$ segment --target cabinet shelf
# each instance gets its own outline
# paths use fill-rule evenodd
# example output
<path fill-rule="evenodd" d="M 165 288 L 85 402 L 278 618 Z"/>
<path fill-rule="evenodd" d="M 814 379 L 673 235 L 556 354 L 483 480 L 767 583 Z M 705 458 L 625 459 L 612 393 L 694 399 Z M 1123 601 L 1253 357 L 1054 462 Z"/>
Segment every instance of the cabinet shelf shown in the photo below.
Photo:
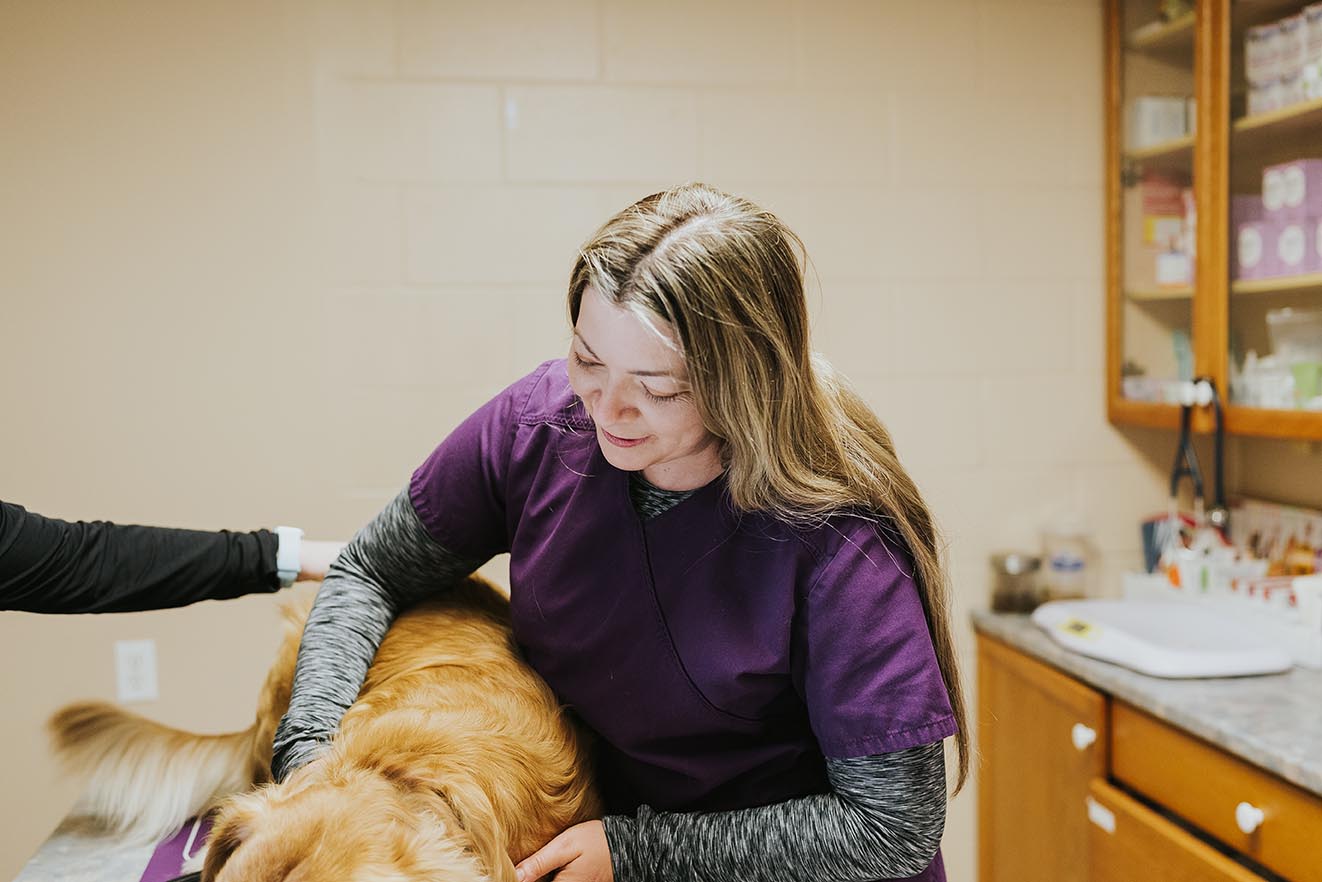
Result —
<path fill-rule="evenodd" d="M 1231 293 L 1236 294 L 1251 294 L 1309 290 L 1314 289 L 1322 289 L 1322 273 L 1253 280 L 1234 280 L 1231 284 Z"/>
<path fill-rule="evenodd" d="M 1137 28 L 1129 34 L 1127 45 L 1130 50 L 1158 53 L 1183 52 L 1191 53 L 1193 48 L 1193 37 L 1196 15 L 1191 11 L 1170 21 L 1155 21 Z"/>
<path fill-rule="evenodd" d="M 1270 112 L 1243 117 L 1235 121 L 1232 126 L 1236 147 L 1254 147 L 1274 145 L 1282 137 L 1315 130 L 1322 137 L 1322 99 L 1315 99 Z"/>
<path fill-rule="evenodd" d="M 1145 302 L 1181 300 L 1189 300 L 1193 295 L 1195 289 L 1191 286 L 1181 286 L 1181 287 L 1150 289 L 1132 289 L 1127 291 L 1126 295 L 1129 300 Z"/>
<path fill-rule="evenodd" d="M 1307 3 L 1299 0 L 1235 0 L 1231 6 L 1233 32 L 1238 36 L 1245 28 L 1256 25 L 1269 23 L 1298 10 Z"/>
<path fill-rule="evenodd" d="M 1192 134 L 1181 138 L 1163 142 L 1149 147 L 1126 151 L 1126 158 L 1133 162 L 1156 163 L 1182 161 L 1188 163 L 1192 162 L 1195 138 Z"/>
<path fill-rule="evenodd" d="M 1225 409 L 1225 427 L 1227 432 L 1233 434 L 1296 440 L 1317 440 L 1322 438 L 1322 412 L 1299 410 L 1277 410 L 1249 407 L 1231 403 Z"/>
<path fill-rule="evenodd" d="M 1180 409 L 1178 405 L 1165 403 L 1133 400 L 1120 397 L 1110 401 L 1108 409 L 1108 417 L 1114 422 L 1131 425 L 1153 428 L 1178 428 L 1180 421 Z"/>

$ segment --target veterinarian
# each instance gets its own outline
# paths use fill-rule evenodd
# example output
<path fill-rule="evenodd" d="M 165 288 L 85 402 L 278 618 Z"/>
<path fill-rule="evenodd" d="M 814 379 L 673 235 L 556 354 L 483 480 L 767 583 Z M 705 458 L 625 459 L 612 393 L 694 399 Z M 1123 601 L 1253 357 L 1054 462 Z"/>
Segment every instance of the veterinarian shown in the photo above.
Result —
<path fill-rule="evenodd" d="M 298 580 L 323 578 L 344 543 L 304 540 L 300 529 L 287 527 L 243 533 L 215 532 L 115 524 L 101 521 L 72 523 L 39 515 L 14 504 L 0 501 L 0 610 L 52 613 L 127 612 L 177 607 L 208 599 L 226 599 L 259 592 L 273 592 Z"/>
<path fill-rule="evenodd" d="M 798 239 L 774 216 L 748 202 L 698 184 L 647 197 L 609 220 L 581 250 L 568 286 L 573 335 L 568 358 L 545 363 L 469 417 L 422 463 L 401 495 L 356 536 L 328 573 L 302 639 L 290 708 L 275 737 L 276 780 L 320 755 L 355 697 L 382 637 L 400 609 L 455 582 L 498 553 L 509 552 L 513 632 L 526 659 L 600 739 L 598 773 L 610 814 L 567 830 L 517 867 L 524 881 L 559 871 L 557 881 L 946 879 L 939 849 L 947 801 L 943 739 L 955 736 L 958 790 L 967 775 L 968 743 L 938 534 L 928 509 L 875 415 L 810 348 Z"/>

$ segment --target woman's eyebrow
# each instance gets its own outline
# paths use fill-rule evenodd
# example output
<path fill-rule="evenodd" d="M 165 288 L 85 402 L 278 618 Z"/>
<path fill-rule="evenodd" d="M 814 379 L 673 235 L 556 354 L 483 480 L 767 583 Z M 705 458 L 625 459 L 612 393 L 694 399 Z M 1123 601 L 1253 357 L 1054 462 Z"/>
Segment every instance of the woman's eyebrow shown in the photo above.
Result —
<path fill-rule="evenodd" d="M 683 382 L 682 378 L 677 376 L 671 371 L 645 370 L 634 370 L 626 372 L 632 375 L 644 377 L 662 377 L 674 379 Z M 575 328 L 574 335 L 583 345 L 594 359 L 600 360 L 586 340 L 579 331 Z"/>

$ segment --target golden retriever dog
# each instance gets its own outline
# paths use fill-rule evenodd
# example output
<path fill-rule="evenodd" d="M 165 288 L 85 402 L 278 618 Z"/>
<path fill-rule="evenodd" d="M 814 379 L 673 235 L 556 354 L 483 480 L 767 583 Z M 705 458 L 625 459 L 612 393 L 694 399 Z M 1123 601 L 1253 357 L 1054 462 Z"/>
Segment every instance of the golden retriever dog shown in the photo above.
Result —
<path fill-rule="evenodd" d="M 309 882 L 514 881 L 514 866 L 567 827 L 600 815 L 600 803 L 591 780 L 587 743 L 541 679 L 516 654 L 508 620 L 508 601 L 487 584 L 472 578 L 446 599 L 424 603 L 401 614 L 384 638 L 356 703 L 349 709 L 327 752 L 277 785 L 270 783 L 271 744 L 276 726 L 287 708 L 301 632 L 311 602 L 287 610 L 288 632 L 262 690 L 256 720 L 245 732 L 202 736 L 175 730 L 104 703 L 79 703 L 60 710 L 49 723 L 58 755 L 72 768 L 91 775 L 81 810 L 121 834 L 141 839 L 170 833 L 189 817 L 220 804 L 201 867 L 205 882 Z"/>

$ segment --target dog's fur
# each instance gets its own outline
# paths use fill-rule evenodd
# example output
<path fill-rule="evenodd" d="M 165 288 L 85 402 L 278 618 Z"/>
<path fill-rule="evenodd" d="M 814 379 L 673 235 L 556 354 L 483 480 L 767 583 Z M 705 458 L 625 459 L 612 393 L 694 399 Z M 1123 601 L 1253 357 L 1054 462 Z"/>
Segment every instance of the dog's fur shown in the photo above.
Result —
<path fill-rule="evenodd" d="M 203 882 L 398 882 L 450 880 L 513 882 L 514 866 L 568 826 L 600 815 L 600 803 L 591 782 L 586 741 L 560 708 L 548 687 L 516 656 L 509 627 L 507 600 L 475 578 L 444 601 L 429 602 L 401 614 L 385 637 L 357 701 L 346 714 L 328 752 L 276 785 L 270 783 L 271 738 L 287 706 L 307 604 L 285 610 L 290 628 L 262 690 L 256 721 L 244 732 L 211 736 L 179 732 L 104 703 L 73 704 L 57 713 L 49 723 L 58 754 L 72 767 L 91 773 L 83 810 L 122 834 L 142 839 L 160 836 L 222 800 L 202 865 Z"/>

